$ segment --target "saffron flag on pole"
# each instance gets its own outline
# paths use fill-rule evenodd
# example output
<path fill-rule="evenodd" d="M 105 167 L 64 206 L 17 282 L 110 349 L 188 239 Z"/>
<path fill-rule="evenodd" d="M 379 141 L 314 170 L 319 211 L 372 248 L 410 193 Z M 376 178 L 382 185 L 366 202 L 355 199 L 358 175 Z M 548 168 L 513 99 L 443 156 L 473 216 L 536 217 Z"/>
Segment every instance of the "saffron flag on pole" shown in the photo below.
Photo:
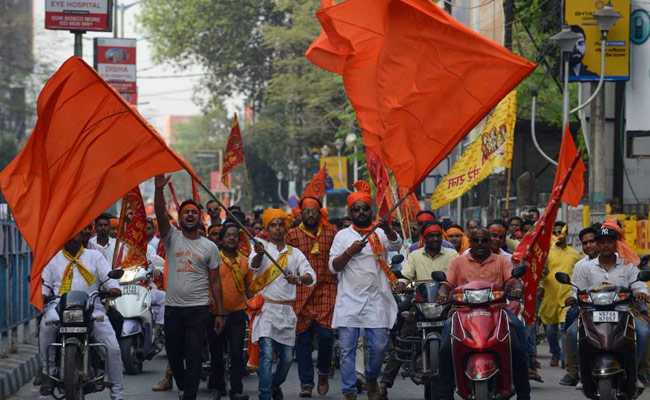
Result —
<path fill-rule="evenodd" d="M 127 250 L 125 258 L 117 260 L 120 267 L 146 266 L 148 262 L 146 257 L 147 253 L 148 240 L 146 234 L 147 218 L 143 199 L 138 185 L 121 198 L 124 203 L 123 209 L 127 211 L 120 216 L 120 221 L 117 236 L 122 246 L 126 245 Z"/>
<path fill-rule="evenodd" d="M 378 156 L 370 149 L 366 149 L 366 162 L 369 175 L 375 185 L 376 191 L 375 195 L 378 213 L 379 216 L 383 218 L 388 218 L 389 205 L 390 203 L 387 198 L 387 194 L 390 195 L 389 189 L 389 175 Z"/>
<path fill-rule="evenodd" d="M 412 188 L 424 179 L 431 169 L 447 156 L 461 139 L 505 96 L 533 71 L 535 64 L 513 54 L 505 48 L 462 25 L 429 0 L 349 0 L 342 3 L 320 9 L 317 13 L 322 29 L 321 34 L 307 51 L 306 57 L 317 66 L 342 75 L 347 95 L 356 112 L 366 146 L 376 152 L 385 165 L 391 169 L 400 187 Z"/>
<path fill-rule="evenodd" d="M 574 207 L 578 206 L 584 194 L 585 185 L 584 178 L 584 174 L 586 171 L 586 166 L 580 158 L 562 196 L 561 201 Z M 560 171 L 567 171 L 572 162 L 578 153 L 578 150 L 575 144 L 568 125 L 564 129 L 558 160 L 557 172 L 555 178 L 554 185 L 557 185 L 559 180 L 565 173 Z"/>
<path fill-rule="evenodd" d="M 33 259 L 30 280 L 30 301 L 37 308 L 42 309 L 41 272 L 48 261 L 73 237 L 116 201 L 139 183 L 156 175 L 184 169 L 196 178 L 189 164 L 168 147 L 152 126 L 92 69 L 80 58 L 71 56 L 48 81 L 38 97 L 36 125 L 26 145 L 16 157 L 0 174 L 0 188 L 12 211 L 19 229 L 33 252 Z"/>
<path fill-rule="evenodd" d="M 514 252 L 512 259 L 515 265 L 522 264 L 527 266 L 527 270 L 523 278 L 524 284 L 524 317 L 528 326 L 536 320 L 536 296 L 537 290 L 551 245 L 551 238 L 553 226 L 561 203 L 561 199 L 581 160 L 578 152 L 565 169 L 557 169 L 556 174 L 556 183 L 553 188 L 551 196 L 542 216 L 536 223 L 533 229 L 526 234 Z"/>
<path fill-rule="evenodd" d="M 307 184 L 304 189 L 301 198 L 311 197 L 317 199 L 322 200 L 326 193 L 326 188 L 327 170 L 324 164 L 320 169 L 312 178 Z"/>
<path fill-rule="evenodd" d="M 448 173 L 441 181 L 435 189 L 431 199 L 431 208 L 435 210 L 451 202 L 459 197 L 486 178 L 498 168 L 507 168 L 511 167 L 514 138 L 514 130 L 516 122 L 516 91 L 513 91 L 501 101 L 487 119 L 481 131 L 480 135 L 465 148 L 463 154 L 457 159 Z"/>
<path fill-rule="evenodd" d="M 223 156 L 222 181 L 226 187 L 230 187 L 229 173 L 234 167 L 241 164 L 244 160 L 243 142 L 237 116 L 235 113 L 232 124 L 231 130 Z"/>

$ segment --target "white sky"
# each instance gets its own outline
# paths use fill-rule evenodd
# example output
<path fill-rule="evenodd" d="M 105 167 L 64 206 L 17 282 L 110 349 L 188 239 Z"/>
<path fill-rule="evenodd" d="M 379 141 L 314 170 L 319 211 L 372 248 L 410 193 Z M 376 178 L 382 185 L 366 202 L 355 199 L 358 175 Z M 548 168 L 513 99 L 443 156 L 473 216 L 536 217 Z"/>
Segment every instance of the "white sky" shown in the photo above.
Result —
<path fill-rule="evenodd" d="M 146 34 L 141 26 L 137 25 L 136 16 L 140 9 L 139 4 L 127 9 L 125 16 L 124 37 L 138 39 L 137 52 L 138 90 L 139 111 L 155 126 L 160 130 L 165 115 L 191 115 L 200 114 L 200 110 L 193 100 L 194 87 L 198 84 L 200 77 L 179 77 L 163 79 L 145 79 L 154 76 L 170 76 L 201 74 L 201 69 L 197 67 L 181 71 L 169 65 L 156 65 L 152 59 L 150 43 L 146 39 Z M 49 63 L 56 67 L 62 64 L 73 52 L 74 39 L 72 34 L 67 31 L 45 30 L 44 25 L 44 0 L 34 0 L 34 52 L 35 60 Z M 87 63 L 93 65 L 93 37 L 112 37 L 112 32 L 89 32 L 84 35 L 83 46 L 84 58 Z M 135 0 L 120 0 L 120 4 L 135 4 Z"/>

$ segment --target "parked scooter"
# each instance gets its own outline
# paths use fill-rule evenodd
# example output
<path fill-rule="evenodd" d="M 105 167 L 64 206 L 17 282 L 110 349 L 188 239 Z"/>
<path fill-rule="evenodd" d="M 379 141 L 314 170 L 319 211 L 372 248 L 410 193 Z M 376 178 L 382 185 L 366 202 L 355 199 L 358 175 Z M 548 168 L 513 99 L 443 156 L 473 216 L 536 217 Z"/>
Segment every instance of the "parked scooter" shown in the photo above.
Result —
<path fill-rule="evenodd" d="M 630 311 L 633 303 L 632 290 L 628 287 L 605 284 L 588 290 L 578 290 L 578 305 L 579 309 L 578 326 L 578 346 L 579 370 L 585 396 L 591 399 L 605 400 L 634 399 L 640 396 L 644 388 L 636 386 L 637 377 L 636 338 L 634 318 Z M 554 275 L 558 282 L 574 286 L 567 274 L 559 272 Z M 638 273 L 637 281 L 650 282 L 650 270 L 645 270 Z M 639 305 L 647 314 L 647 305 Z"/>
<path fill-rule="evenodd" d="M 150 360 L 162 350 L 162 343 L 155 341 L 153 318 L 151 306 L 151 290 L 150 286 L 151 274 L 142 266 L 127 268 L 120 281 L 122 296 L 111 302 L 111 306 L 119 313 L 121 321 L 112 320 L 120 347 L 124 369 L 127 374 L 138 374 L 142 372 L 144 360 Z"/>
<path fill-rule="evenodd" d="M 91 340 L 95 318 L 93 314 L 96 300 L 103 300 L 108 297 L 108 293 L 101 290 L 104 283 L 109 279 L 120 279 L 123 274 L 123 270 L 111 270 L 108 275 L 108 279 L 103 281 L 99 285 L 100 291 L 89 292 L 72 290 L 62 296 L 50 296 L 45 299 L 46 304 L 57 301 L 56 310 L 59 326 L 55 342 L 50 344 L 44 357 L 46 376 L 51 380 L 53 389 L 52 395 L 55 399 L 80 400 L 87 394 L 103 391 L 106 387 L 105 378 L 105 373 L 107 369 L 106 346 Z"/>
<path fill-rule="evenodd" d="M 474 281 L 453 289 L 451 299 L 453 306 L 451 321 L 451 336 L 454 374 L 457 392 L 463 399 L 481 400 L 508 399 L 513 395 L 513 374 L 509 322 L 506 310 L 508 306 L 505 288 L 494 284 L 480 281 Z M 513 268 L 511 280 L 522 277 L 525 272 L 525 267 Z M 445 272 L 435 271 L 431 277 L 438 282 L 446 282 Z"/>

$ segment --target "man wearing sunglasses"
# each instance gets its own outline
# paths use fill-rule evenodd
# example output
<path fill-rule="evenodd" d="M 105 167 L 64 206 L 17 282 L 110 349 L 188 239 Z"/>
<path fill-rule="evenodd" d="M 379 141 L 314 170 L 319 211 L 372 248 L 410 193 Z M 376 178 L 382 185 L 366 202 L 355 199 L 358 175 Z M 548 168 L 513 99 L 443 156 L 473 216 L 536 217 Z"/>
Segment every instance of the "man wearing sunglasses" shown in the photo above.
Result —
<path fill-rule="evenodd" d="M 482 281 L 492 283 L 501 286 L 511 277 L 512 267 L 511 261 L 502 255 L 494 254 L 492 247 L 492 240 L 491 233 L 485 229 L 479 229 L 470 233 L 470 249 L 468 254 L 464 254 L 451 261 L 447 275 L 448 284 L 453 288 L 474 281 Z M 525 327 L 512 313 L 507 310 L 509 316 L 510 328 L 513 333 L 511 340 L 513 379 L 518 400 L 529 400 L 531 391 L 528 376 L 528 357 L 525 348 L 526 338 Z M 454 376 L 451 368 L 440 368 L 440 400 L 453 400 L 453 388 Z M 451 344 L 451 321 L 447 320 L 443 333 L 440 354 L 440 365 L 452 365 Z M 447 301 L 443 297 L 440 302 Z"/>
<path fill-rule="evenodd" d="M 402 240 L 387 222 L 382 222 L 378 228 L 372 229 L 373 213 L 371 208 L 372 200 L 368 183 L 364 185 L 354 185 L 363 189 L 349 195 L 347 202 L 349 212 L 353 225 L 338 232 L 335 237 L 330 250 L 329 270 L 338 276 L 338 286 L 332 324 L 333 328 L 338 329 L 341 352 L 340 362 L 341 366 L 342 392 L 345 400 L 355 400 L 357 391 L 355 366 L 357 342 L 362 330 L 366 338 L 369 358 L 366 367 L 365 375 L 367 382 L 369 400 L 377 400 L 379 396 L 378 380 L 389 339 L 389 330 L 395 323 L 398 309 L 392 294 L 391 285 L 396 280 L 386 261 L 386 251 L 398 251 L 402 244 Z"/>

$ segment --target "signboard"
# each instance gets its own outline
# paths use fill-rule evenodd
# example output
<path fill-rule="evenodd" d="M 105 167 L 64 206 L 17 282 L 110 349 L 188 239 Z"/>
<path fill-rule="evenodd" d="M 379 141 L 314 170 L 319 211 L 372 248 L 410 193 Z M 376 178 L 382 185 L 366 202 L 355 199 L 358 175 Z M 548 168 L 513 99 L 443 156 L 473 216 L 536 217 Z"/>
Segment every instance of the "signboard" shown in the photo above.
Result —
<path fill-rule="evenodd" d="M 509 168 L 512 161 L 512 152 L 514 140 L 514 129 L 516 121 L 516 91 L 513 91 L 501 100 L 497 106 L 489 116 L 479 136 L 471 143 L 467 147 L 463 153 L 454 164 L 449 172 L 437 186 L 431 198 L 431 209 L 436 210 L 456 199 L 486 178 L 497 168 Z"/>
<path fill-rule="evenodd" d="M 94 66 L 100 76 L 121 94 L 126 101 L 133 105 L 137 105 L 137 84 L 136 61 L 136 39 L 108 38 L 94 38 Z"/>
<path fill-rule="evenodd" d="M 600 73 L 601 41 L 601 33 L 593 13 L 607 4 L 607 1 L 597 0 L 565 0 L 565 16 L 566 24 L 570 26 L 571 30 L 581 35 L 584 40 L 579 40 L 570 56 L 570 68 L 569 81 L 598 81 Z M 605 66 L 605 79 L 611 81 L 629 81 L 630 37 L 630 22 L 631 0 L 612 0 L 611 5 L 622 16 L 608 33 Z"/>
<path fill-rule="evenodd" d="M 86 31 L 112 31 L 112 16 L 113 4 L 112 0 L 45 0 L 45 28 L 55 30 Z"/>
<path fill-rule="evenodd" d="M 341 189 L 348 189 L 348 162 L 347 157 L 342 156 L 340 157 L 334 156 L 332 157 L 322 157 L 320 160 L 320 167 L 326 166 L 328 177 L 331 177 L 332 181 L 332 185 L 334 190 Z"/>

